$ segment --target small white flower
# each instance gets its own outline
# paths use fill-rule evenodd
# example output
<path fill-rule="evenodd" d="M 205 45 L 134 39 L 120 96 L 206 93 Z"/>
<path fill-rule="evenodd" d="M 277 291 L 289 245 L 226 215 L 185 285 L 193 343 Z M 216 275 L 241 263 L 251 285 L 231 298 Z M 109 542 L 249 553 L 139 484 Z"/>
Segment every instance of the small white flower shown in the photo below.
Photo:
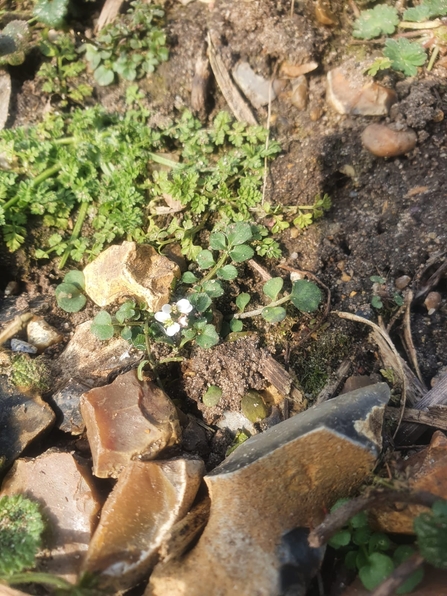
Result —
<path fill-rule="evenodd" d="M 184 299 L 180 299 L 176 304 L 176 306 L 179 312 L 183 314 L 189 314 L 193 309 L 193 307 L 189 301 L 190 300 Z"/>
<path fill-rule="evenodd" d="M 172 320 L 171 315 L 172 308 L 170 304 L 166 304 L 162 306 L 161 311 L 155 312 L 154 317 L 158 322 L 165 323 Z"/>
<path fill-rule="evenodd" d="M 175 335 L 179 332 L 181 328 L 179 324 L 180 323 L 174 322 L 173 323 L 166 327 L 165 328 L 165 333 L 170 337 Z"/>
<path fill-rule="evenodd" d="M 171 337 L 179 333 L 182 327 L 188 327 L 188 319 L 187 315 L 193 310 L 193 307 L 187 299 L 180 299 L 173 307 L 169 304 L 164 304 L 159 311 L 154 314 L 155 320 L 161 323 L 166 334 Z"/>

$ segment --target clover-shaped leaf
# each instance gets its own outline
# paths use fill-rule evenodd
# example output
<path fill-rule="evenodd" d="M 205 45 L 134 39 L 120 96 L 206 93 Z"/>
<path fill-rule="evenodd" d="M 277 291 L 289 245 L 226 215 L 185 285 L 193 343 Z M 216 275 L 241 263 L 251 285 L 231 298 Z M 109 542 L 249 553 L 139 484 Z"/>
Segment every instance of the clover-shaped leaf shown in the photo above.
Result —
<path fill-rule="evenodd" d="M 93 320 L 91 327 L 91 331 L 98 339 L 103 340 L 107 340 L 112 338 L 114 334 L 114 328 L 112 323 L 112 319 L 110 315 L 107 311 L 100 311 Z"/>

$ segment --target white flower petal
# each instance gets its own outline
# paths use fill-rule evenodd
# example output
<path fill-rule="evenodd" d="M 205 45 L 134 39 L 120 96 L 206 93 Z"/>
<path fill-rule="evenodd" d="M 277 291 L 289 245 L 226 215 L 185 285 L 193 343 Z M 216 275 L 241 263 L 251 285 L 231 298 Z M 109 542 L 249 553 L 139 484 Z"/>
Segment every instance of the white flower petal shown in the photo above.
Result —
<path fill-rule="evenodd" d="M 164 304 L 161 308 L 161 312 L 168 314 L 170 314 L 172 310 L 172 308 L 170 304 Z"/>
<path fill-rule="evenodd" d="M 176 322 L 167 327 L 165 330 L 166 334 L 169 336 L 173 336 L 179 332 L 181 328 L 180 329 L 180 325 Z"/>
<path fill-rule="evenodd" d="M 188 322 L 188 317 L 185 315 L 183 315 L 178 318 L 178 322 L 181 326 L 182 327 L 188 327 L 189 321 Z"/>
<path fill-rule="evenodd" d="M 190 300 L 184 299 L 180 299 L 176 304 L 177 307 L 180 313 L 185 314 L 186 314 L 190 313 L 193 309 L 193 307 L 189 301 Z"/>
<path fill-rule="evenodd" d="M 164 323 L 171 320 L 171 316 L 170 313 L 159 311 L 154 314 L 154 318 L 159 322 Z"/>

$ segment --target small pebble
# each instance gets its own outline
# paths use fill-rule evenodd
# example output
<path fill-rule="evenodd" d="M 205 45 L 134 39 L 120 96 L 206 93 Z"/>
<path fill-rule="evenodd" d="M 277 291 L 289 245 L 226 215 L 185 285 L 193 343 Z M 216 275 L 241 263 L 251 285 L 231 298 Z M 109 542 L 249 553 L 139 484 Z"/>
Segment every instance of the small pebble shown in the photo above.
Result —
<path fill-rule="evenodd" d="M 14 338 L 12 339 L 11 340 L 11 350 L 14 352 L 19 352 L 23 353 L 36 354 L 38 350 L 37 349 L 36 347 L 32 345 L 27 342 Z"/>
<path fill-rule="evenodd" d="M 398 290 L 402 290 L 406 288 L 409 284 L 411 282 L 411 278 L 407 275 L 402 275 L 404 276 L 401 276 L 395 280 L 395 286 Z"/>
<path fill-rule="evenodd" d="M 371 124 L 365 128 L 361 136 L 362 142 L 365 148 L 371 153 L 379 157 L 393 157 L 405 154 L 412 150 L 416 145 L 417 137 L 414 131 L 410 129 L 403 131 L 395 131 L 384 125 L 376 124 Z"/>
<path fill-rule="evenodd" d="M 306 109 L 308 96 L 308 86 L 306 78 L 303 74 L 292 81 L 292 90 L 291 103 L 300 110 L 303 111 Z"/>
<path fill-rule="evenodd" d="M 442 300 L 441 294 L 438 292 L 430 292 L 427 296 L 424 302 L 424 304 L 428 310 L 428 314 L 431 315 L 438 310 L 441 304 Z"/>
<path fill-rule="evenodd" d="M 316 106 L 310 109 L 309 116 L 311 121 L 317 121 L 322 117 L 323 113 L 322 107 Z"/>
<path fill-rule="evenodd" d="M 10 281 L 6 286 L 5 290 L 4 291 L 4 295 L 5 297 L 13 295 L 17 295 L 19 292 L 19 283 L 16 281 Z"/>

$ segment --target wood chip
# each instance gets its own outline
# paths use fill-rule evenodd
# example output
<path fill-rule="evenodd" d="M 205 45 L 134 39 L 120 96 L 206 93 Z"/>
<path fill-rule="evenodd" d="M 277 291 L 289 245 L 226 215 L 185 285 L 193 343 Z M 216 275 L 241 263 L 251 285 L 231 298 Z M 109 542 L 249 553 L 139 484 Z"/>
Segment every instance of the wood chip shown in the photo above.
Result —
<path fill-rule="evenodd" d="M 95 28 L 95 32 L 99 32 L 105 26 L 113 21 L 119 13 L 124 0 L 106 0 L 106 1 L 102 9 Z"/>
<path fill-rule="evenodd" d="M 294 385 L 292 376 L 286 371 L 284 367 L 275 360 L 272 356 L 265 354 L 261 361 L 259 370 L 266 380 L 268 380 L 281 394 L 290 399 L 303 410 L 307 407 L 307 401 L 299 389 Z"/>

